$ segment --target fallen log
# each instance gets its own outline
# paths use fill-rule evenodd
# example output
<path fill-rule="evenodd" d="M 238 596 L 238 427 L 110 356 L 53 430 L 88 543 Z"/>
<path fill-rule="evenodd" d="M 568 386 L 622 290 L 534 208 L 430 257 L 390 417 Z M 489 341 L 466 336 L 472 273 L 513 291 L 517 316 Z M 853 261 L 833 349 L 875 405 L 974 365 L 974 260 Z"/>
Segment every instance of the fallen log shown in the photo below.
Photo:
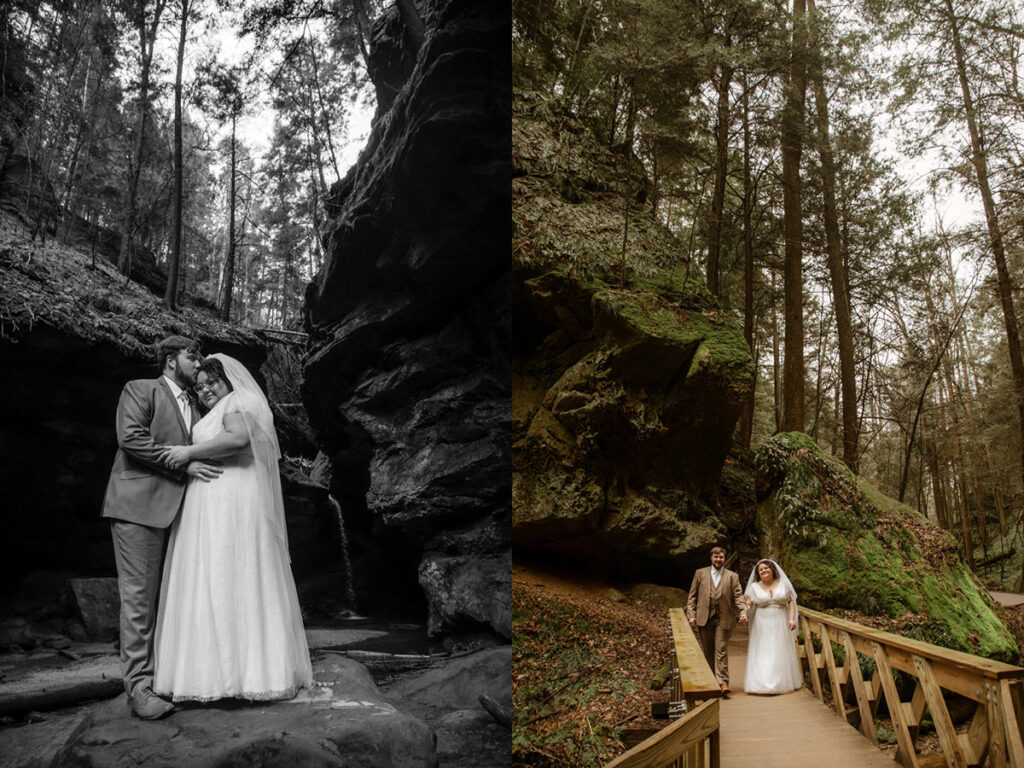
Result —
<path fill-rule="evenodd" d="M 124 691 L 120 661 L 115 656 L 83 659 L 57 668 L 29 671 L 22 675 L 13 675 L 5 679 L 0 689 L 0 716 L 10 716 L 32 711 L 45 711 L 69 707 L 88 701 L 112 698 Z"/>

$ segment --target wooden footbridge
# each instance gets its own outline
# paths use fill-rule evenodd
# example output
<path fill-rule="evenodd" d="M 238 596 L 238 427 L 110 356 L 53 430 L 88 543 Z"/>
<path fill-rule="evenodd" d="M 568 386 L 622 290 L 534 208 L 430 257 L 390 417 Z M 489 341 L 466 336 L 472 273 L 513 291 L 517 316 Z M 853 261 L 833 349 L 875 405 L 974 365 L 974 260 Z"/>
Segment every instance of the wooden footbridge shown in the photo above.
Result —
<path fill-rule="evenodd" d="M 730 646 L 730 683 L 734 692 L 724 699 L 681 609 L 669 611 L 673 638 L 673 690 L 670 711 L 678 717 L 666 728 L 607 764 L 605 768 L 793 768 L 891 768 L 895 763 L 914 768 L 976 768 L 1024 768 L 1024 669 L 887 633 L 801 608 L 802 639 L 797 646 L 810 685 L 794 693 L 775 696 L 748 695 L 742 692 L 746 655 L 746 630 L 735 631 Z M 894 757 L 879 748 L 879 713 L 888 719 L 896 747 Z M 926 746 L 922 734 L 926 729 L 937 736 L 937 750 Z"/>

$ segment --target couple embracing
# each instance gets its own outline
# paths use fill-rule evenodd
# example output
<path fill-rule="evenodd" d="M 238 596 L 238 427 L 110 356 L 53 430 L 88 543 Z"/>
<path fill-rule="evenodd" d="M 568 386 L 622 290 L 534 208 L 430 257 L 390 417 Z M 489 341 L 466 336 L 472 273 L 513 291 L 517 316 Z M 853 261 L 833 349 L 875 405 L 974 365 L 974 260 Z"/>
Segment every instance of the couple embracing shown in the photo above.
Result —
<path fill-rule="evenodd" d="M 238 698 L 258 700 L 290 698 L 313 678 L 288 551 L 278 461 L 280 454 L 269 403 L 252 376 L 242 363 L 222 353 L 202 358 L 196 341 L 174 335 L 157 344 L 158 378 L 129 381 L 122 391 L 116 414 L 117 450 L 104 502 L 103 517 L 110 519 L 121 600 L 121 649 L 125 687 L 132 712 L 142 719 L 156 719 L 172 712 L 175 702 Z"/>
<path fill-rule="evenodd" d="M 741 592 L 739 575 L 725 568 L 725 550 L 719 546 L 711 549 L 711 566 L 696 571 L 688 596 L 687 616 L 701 643 L 707 662 L 713 671 L 724 695 L 730 692 L 727 648 L 730 635 L 736 623 L 749 623 L 750 627 L 744 685 L 745 693 L 764 694 L 788 693 L 803 687 L 803 673 L 797 656 L 793 633 L 797 625 L 797 594 L 781 567 L 774 560 L 762 559 L 752 569 L 745 590 Z"/>

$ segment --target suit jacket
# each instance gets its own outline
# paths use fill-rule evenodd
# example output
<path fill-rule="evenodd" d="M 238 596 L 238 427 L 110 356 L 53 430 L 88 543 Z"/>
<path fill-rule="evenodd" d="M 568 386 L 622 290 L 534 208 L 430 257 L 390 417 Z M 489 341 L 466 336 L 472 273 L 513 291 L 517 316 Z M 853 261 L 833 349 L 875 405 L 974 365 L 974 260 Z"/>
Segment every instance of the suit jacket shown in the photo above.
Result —
<path fill-rule="evenodd" d="M 719 621 L 725 630 L 730 630 L 735 626 L 738 616 L 747 612 L 738 575 L 731 570 L 723 569 L 720 597 L 718 607 Z M 696 570 L 689 592 L 686 611 L 688 619 L 696 618 L 697 626 L 706 626 L 710 612 L 713 584 L 710 566 Z"/>
<path fill-rule="evenodd" d="M 186 423 L 168 384 L 162 376 L 152 380 L 134 380 L 127 383 L 122 390 L 115 418 L 118 446 L 105 495 L 102 516 L 159 528 L 168 528 L 181 507 L 187 479 L 187 473 L 170 469 L 159 460 L 159 455 L 166 446 L 189 444 L 190 424 Z"/>

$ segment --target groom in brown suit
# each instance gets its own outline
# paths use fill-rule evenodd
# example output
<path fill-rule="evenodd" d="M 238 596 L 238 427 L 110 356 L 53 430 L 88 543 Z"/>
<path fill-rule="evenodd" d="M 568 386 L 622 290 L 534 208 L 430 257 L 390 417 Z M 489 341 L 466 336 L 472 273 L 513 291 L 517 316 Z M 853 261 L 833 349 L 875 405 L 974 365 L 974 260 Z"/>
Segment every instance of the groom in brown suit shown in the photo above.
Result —
<path fill-rule="evenodd" d="M 726 550 L 715 546 L 711 551 L 711 566 L 696 570 L 689 592 L 686 610 L 690 625 L 696 630 L 708 664 L 714 672 L 723 694 L 729 693 L 727 644 L 731 633 L 737 621 L 745 624 L 747 620 L 746 609 L 738 574 L 724 568 Z"/>
<path fill-rule="evenodd" d="M 184 470 L 171 470 L 159 457 L 167 445 L 188 445 L 191 427 L 198 416 L 189 395 L 200 359 L 198 343 L 180 336 L 172 336 L 157 344 L 157 364 L 162 373 L 158 378 L 129 381 L 122 390 L 115 419 L 118 446 L 106 492 L 102 515 L 110 519 L 121 600 L 121 653 L 125 687 L 132 712 L 142 719 L 156 719 L 171 712 L 173 704 L 153 694 L 153 638 L 167 531 L 180 508 L 189 476 L 212 481 L 222 470 L 209 463 L 193 462 Z"/>

